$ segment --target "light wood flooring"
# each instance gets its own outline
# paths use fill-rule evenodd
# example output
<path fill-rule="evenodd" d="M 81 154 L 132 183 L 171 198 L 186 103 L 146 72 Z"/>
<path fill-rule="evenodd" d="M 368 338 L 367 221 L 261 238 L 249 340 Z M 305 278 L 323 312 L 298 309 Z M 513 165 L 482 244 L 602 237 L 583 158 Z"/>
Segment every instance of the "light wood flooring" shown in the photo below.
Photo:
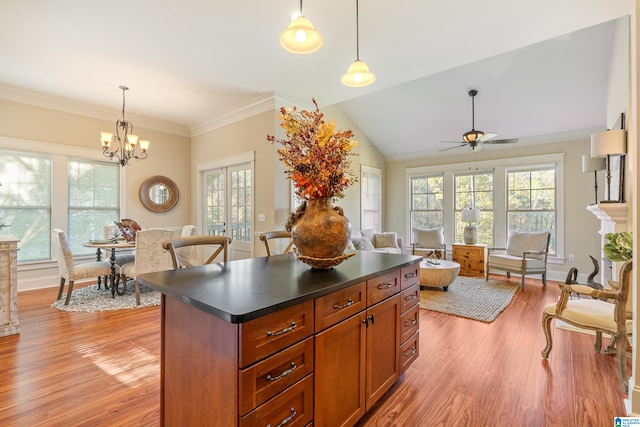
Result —
<path fill-rule="evenodd" d="M 542 306 L 556 301 L 559 291 L 553 281 L 545 288 L 537 279 L 527 279 L 526 290 L 517 292 L 512 302 L 494 322 L 489 324 L 424 310 L 420 311 L 420 356 L 407 373 L 358 425 L 363 426 L 612 426 L 614 416 L 624 416 L 624 398 L 616 373 L 614 356 L 594 353 L 593 336 L 554 329 L 554 347 L 548 362 L 539 355 L 545 343 L 541 325 Z M 66 313 L 49 308 L 58 290 L 52 288 L 19 293 L 20 334 L 0 338 L 0 426 L 159 426 L 160 384 L 160 307 L 97 313 Z"/>

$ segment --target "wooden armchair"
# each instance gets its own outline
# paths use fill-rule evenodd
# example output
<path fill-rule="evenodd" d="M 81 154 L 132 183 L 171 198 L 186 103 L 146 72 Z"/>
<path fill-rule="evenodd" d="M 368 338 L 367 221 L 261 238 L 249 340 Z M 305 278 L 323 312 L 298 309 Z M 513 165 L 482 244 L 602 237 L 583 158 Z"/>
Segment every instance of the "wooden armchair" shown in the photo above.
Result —
<path fill-rule="evenodd" d="M 227 262 L 228 247 L 231 242 L 231 238 L 226 236 L 217 236 L 201 235 L 199 236 L 189 236 L 171 239 L 163 242 L 162 247 L 169 251 L 173 264 L 174 269 L 193 267 L 192 260 L 182 256 L 186 247 L 190 249 L 196 246 L 203 247 L 213 247 L 213 252 L 203 264 L 209 264 L 215 261 L 221 252 L 223 257 L 223 262 Z"/>
<path fill-rule="evenodd" d="M 291 233 L 287 231 L 271 231 L 262 233 L 259 238 L 264 243 L 266 250 L 268 256 L 275 255 L 279 253 L 288 253 L 293 251 L 293 242 L 291 239 Z M 288 239 L 288 244 L 282 252 L 277 251 L 271 247 L 270 242 L 272 239 L 274 242 L 278 241 L 282 241 L 282 239 Z"/>
<path fill-rule="evenodd" d="M 521 232 L 510 230 L 506 248 L 489 248 L 487 261 L 485 271 L 485 279 L 488 280 L 490 270 L 498 270 L 506 272 L 509 279 L 512 273 L 516 273 L 521 275 L 521 289 L 524 289 L 525 275 L 538 274 L 542 274 L 542 282 L 546 287 L 546 273 L 550 236 L 549 232 Z M 499 253 L 494 251 L 506 251 L 503 253 Z"/>
<path fill-rule="evenodd" d="M 623 392 L 628 392 L 628 381 L 626 355 L 628 342 L 626 338 L 632 334 L 632 299 L 630 298 L 632 261 L 627 261 L 622 266 L 620 272 L 620 281 L 610 281 L 612 288 L 597 290 L 585 285 L 576 285 L 560 284 L 562 292 L 557 303 L 548 305 L 543 309 L 542 324 L 546 339 L 546 346 L 541 353 L 543 358 L 547 359 L 552 348 L 552 338 L 550 327 L 552 319 L 561 320 L 576 327 L 592 330 L 596 332 L 595 351 L 600 352 L 602 344 L 602 333 L 610 334 L 613 338 L 605 353 L 616 352 L 618 373 Z M 583 298 L 576 298 L 570 299 L 572 293 L 586 296 Z"/>

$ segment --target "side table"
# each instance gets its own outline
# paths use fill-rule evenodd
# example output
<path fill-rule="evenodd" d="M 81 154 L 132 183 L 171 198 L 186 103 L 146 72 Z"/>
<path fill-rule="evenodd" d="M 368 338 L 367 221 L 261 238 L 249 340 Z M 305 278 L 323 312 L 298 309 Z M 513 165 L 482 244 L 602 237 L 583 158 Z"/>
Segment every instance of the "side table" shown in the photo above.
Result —
<path fill-rule="evenodd" d="M 485 267 L 487 256 L 487 245 L 483 244 L 476 244 L 452 243 L 452 260 L 460 264 L 460 276 L 480 277 L 484 277 L 485 271 Z"/>

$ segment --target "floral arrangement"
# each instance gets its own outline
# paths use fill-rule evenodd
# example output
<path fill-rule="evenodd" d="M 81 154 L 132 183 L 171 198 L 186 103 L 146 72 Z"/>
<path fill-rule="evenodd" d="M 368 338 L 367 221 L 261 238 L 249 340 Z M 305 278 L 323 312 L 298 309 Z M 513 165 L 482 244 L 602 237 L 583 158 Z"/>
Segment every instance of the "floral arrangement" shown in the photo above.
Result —
<path fill-rule="evenodd" d="M 633 237 L 631 232 L 620 232 L 616 233 L 608 233 L 604 236 L 608 242 L 604 244 L 604 250 L 605 254 L 610 261 L 617 262 L 626 261 L 632 259 L 633 255 Z"/>
<path fill-rule="evenodd" d="M 281 122 L 280 126 L 285 129 L 286 139 L 276 140 L 274 136 L 267 134 L 267 140 L 272 143 L 276 141 L 283 145 L 278 150 L 279 159 L 287 166 L 286 176 L 294 182 L 296 194 L 304 200 L 311 200 L 321 198 L 328 198 L 332 199 L 344 197 L 344 190 L 358 180 L 350 169 L 351 161 L 350 157 L 357 155 L 352 149 L 359 143 L 351 139 L 353 135 L 352 130 L 340 131 L 335 132 L 335 121 L 327 122 L 323 120 L 324 114 L 320 112 L 316 100 L 312 99 L 316 109 L 312 111 L 302 109 L 282 107 L 278 118 Z"/>

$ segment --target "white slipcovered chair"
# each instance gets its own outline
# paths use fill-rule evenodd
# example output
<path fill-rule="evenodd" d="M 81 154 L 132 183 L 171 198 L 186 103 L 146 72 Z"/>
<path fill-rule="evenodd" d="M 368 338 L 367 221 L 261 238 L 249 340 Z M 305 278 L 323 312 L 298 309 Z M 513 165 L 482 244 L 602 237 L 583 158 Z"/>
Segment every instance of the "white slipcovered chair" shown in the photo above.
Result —
<path fill-rule="evenodd" d="M 435 255 L 436 251 L 442 251 L 442 259 L 446 259 L 446 246 L 444 238 L 443 227 L 436 227 L 427 229 L 413 228 L 412 231 L 413 235 L 412 246 L 412 254 L 422 256 L 434 254 Z"/>
<path fill-rule="evenodd" d="M 542 351 L 542 357 L 547 359 L 552 349 L 551 320 L 555 319 L 563 321 L 576 327 L 595 331 L 596 335 L 595 348 L 596 352 L 600 352 L 602 344 L 602 333 L 610 334 L 613 338 L 605 353 L 616 352 L 619 379 L 624 392 L 628 392 L 627 358 L 627 338 L 631 336 L 633 327 L 632 312 L 633 299 L 629 297 L 631 286 L 632 261 L 627 261 L 620 267 L 620 281 L 610 281 L 611 288 L 597 290 L 585 285 L 575 284 L 559 284 L 562 291 L 561 295 L 557 303 L 548 305 L 543 309 L 542 324 L 546 339 L 546 346 Z"/>
<path fill-rule="evenodd" d="M 125 264 L 121 267 L 121 279 L 125 284 L 128 279 L 134 280 L 136 299 L 136 304 L 140 305 L 140 285 L 136 278 L 141 274 L 160 271 L 172 270 L 173 266 L 171 256 L 168 251 L 164 249 L 162 245 L 164 241 L 171 240 L 173 235 L 172 230 L 162 229 L 146 229 L 137 232 L 135 246 L 136 254 L 134 262 Z"/>
<path fill-rule="evenodd" d="M 65 281 L 68 281 L 68 287 L 65 305 L 69 305 L 75 281 L 90 278 L 96 278 L 111 275 L 111 263 L 108 261 L 97 261 L 75 264 L 66 233 L 60 229 L 53 229 L 51 232 L 51 245 L 54 259 L 57 259 L 60 276 L 60 283 L 57 300 L 61 298 L 64 288 Z M 116 263 L 115 267 L 118 274 L 120 268 Z"/>
<path fill-rule="evenodd" d="M 549 247 L 550 233 L 546 231 L 542 232 L 520 232 L 510 229 L 506 248 L 488 248 L 488 257 L 485 270 L 485 279 L 488 280 L 490 270 L 498 270 L 506 272 L 508 279 L 513 272 L 521 275 L 521 289 L 524 289 L 525 275 L 538 274 L 542 274 L 542 282 L 546 287 L 546 279 L 547 259 Z M 499 253 L 493 251 L 505 251 Z"/>

